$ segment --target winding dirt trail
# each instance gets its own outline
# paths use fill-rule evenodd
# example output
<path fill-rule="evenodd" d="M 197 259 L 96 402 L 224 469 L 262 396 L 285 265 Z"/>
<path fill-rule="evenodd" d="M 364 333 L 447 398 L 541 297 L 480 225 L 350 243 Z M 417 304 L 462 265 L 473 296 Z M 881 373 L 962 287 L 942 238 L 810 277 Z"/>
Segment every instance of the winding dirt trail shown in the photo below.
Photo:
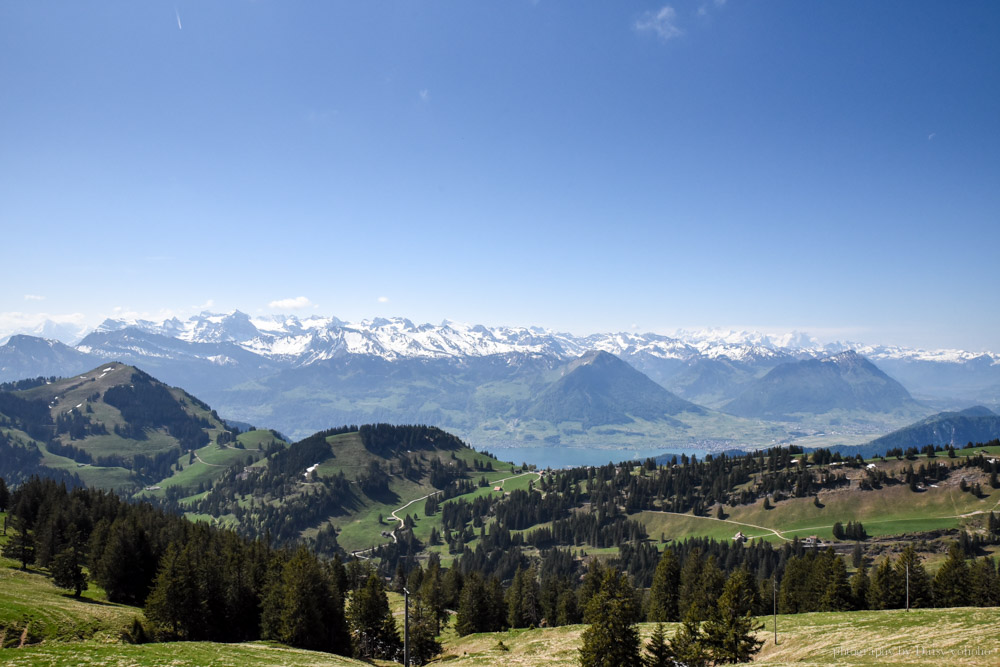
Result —
<path fill-rule="evenodd" d="M 411 505 L 443 492 L 436 491 L 421 497 L 410 501 L 392 512 L 391 515 L 395 520 L 399 522 L 399 526 L 392 531 L 393 542 L 397 542 L 396 531 L 404 528 L 404 519 L 397 516 L 397 513 L 402 511 Z M 528 475 L 536 475 L 538 479 L 541 479 L 541 474 L 536 472 L 527 472 L 512 476 L 491 482 L 494 486 L 498 486 L 502 487 L 505 482 L 514 479 Z"/>
<path fill-rule="evenodd" d="M 394 543 L 398 542 L 396 532 L 404 527 L 405 519 L 398 516 L 398 513 L 418 502 L 423 501 L 432 496 L 442 493 L 442 491 L 436 491 L 412 500 L 392 511 L 390 516 L 398 522 L 398 526 L 392 530 L 390 534 Z M 528 475 L 534 475 L 540 480 L 542 476 L 541 473 L 531 471 L 489 482 L 494 486 L 498 486 L 502 487 L 505 482 L 514 479 Z M 353 557 L 368 558 L 363 555 L 370 552 L 378 547 L 371 547 L 364 550 L 352 552 Z"/>
<path fill-rule="evenodd" d="M 792 540 L 783 536 L 780 531 L 767 527 L 735 521 L 727 519 L 720 519 L 712 517 L 703 517 L 690 514 L 678 513 L 660 510 L 646 510 L 647 512 L 671 515 L 727 523 L 739 526 L 748 527 L 772 533 L 779 538 L 788 541 Z M 751 536 L 755 538 L 760 536 Z"/>
<path fill-rule="evenodd" d="M 780 531 L 772 528 L 725 519 L 720 519 L 712 517 L 705 517 L 659 510 L 646 510 L 647 512 L 665 514 L 711 521 L 718 521 L 757 529 L 769 532 L 782 540 L 793 541 L 784 534 L 789 534 L 831 528 L 833 524 L 814 526 Z M 1000 507 L 1000 499 L 993 508 L 986 510 L 977 510 L 962 514 L 906 518 L 898 518 L 879 520 L 865 520 L 865 524 L 891 523 L 905 521 L 923 521 L 929 519 L 960 519 L 990 513 Z"/>

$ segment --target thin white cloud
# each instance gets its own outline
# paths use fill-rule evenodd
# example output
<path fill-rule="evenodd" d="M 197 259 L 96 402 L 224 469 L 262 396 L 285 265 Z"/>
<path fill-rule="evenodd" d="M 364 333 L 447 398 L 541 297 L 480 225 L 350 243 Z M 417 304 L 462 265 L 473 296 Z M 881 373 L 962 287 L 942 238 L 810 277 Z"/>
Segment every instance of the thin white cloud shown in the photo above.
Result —
<path fill-rule="evenodd" d="M 385 296 L 381 296 L 376 300 L 380 303 L 385 303 L 389 302 L 389 298 Z"/>
<path fill-rule="evenodd" d="M 424 102 L 428 102 L 430 98 L 430 91 L 427 89 L 421 89 L 419 92 L 420 99 Z"/>
<path fill-rule="evenodd" d="M 272 301 L 268 304 L 269 308 L 278 309 L 300 309 L 305 308 L 311 305 L 310 300 L 304 296 L 298 296 L 300 297 L 289 298 Z"/>
<path fill-rule="evenodd" d="M 934 140 L 935 136 L 936 138 L 936 133 L 933 132 L 928 135 L 927 139 L 930 141 Z"/>
<path fill-rule="evenodd" d="M 41 295 L 29 294 L 24 294 L 24 300 L 29 301 L 43 301 L 46 297 Z"/>
<path fill-rule="evenodd" d="M 182 26 L 180 17 L 179 16 L 179 12 L 175 6 L 175 14 L 177 19 L 177 23 L 179 30 L 182 30 Z"/>
<path fill-rule="evenodd" d="M 214 305 L 214 299 L 208 299 L 205 303 L 199 306 L 194 306 L 195 310 L 203 311 L 211 309 Z"/>
<path fill-rule="evenodd" d="M 677 14 L 674 8 L 667 4 L 658 10 L 644 13 L 636 22 L 634 27 L 637 31 L 644 32 L 653 32 L 664 41 L 667 41 L 683 34 L 683 31 L 677 26 Z"/>

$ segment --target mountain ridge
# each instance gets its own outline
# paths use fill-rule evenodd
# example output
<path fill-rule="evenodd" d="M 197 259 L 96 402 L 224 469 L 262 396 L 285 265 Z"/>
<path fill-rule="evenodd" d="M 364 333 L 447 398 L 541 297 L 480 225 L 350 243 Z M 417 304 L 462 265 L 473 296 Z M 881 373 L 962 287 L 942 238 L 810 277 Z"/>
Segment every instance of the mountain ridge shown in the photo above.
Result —
<path fill-rule="evenodd" d="M 723 407 L 725 411 L 738 416 L 752 418 L 788 419 L 790 414 L 803 413 L 823 414 L 839 409 L 873 412 L 894 412 L 918 407 L 907 390 L 864 357 L 852 350 L 820 359 L 810 359 L 778 365 L 761 378 L 752 382 L 744 392 Z"/>

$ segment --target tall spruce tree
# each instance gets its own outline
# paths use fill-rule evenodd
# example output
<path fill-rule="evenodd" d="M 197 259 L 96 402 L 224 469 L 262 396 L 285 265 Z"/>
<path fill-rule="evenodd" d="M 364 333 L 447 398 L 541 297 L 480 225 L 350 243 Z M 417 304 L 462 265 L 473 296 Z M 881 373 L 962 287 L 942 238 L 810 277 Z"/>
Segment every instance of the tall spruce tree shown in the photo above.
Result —
<path fill-rule="evenodd" d="M 905 581 L 900 578 L 898 571 L 889 557 L 884 557 L 876 565 L 870 577 L 870 585 L 868 593 L 868 609 L 897 609 L 903 607 L 905 603 Z"/>
<path fill-rule="evenodd" d="M 644 667 L 675 667 L 676 663 L 676 658 L 665 635 L 662 623 L 658 622 L 655 627 L 650 639 L 645 646 L 645 652 L 642 658 L 642 663 Z"/>
<path fill-rule="evenodd" d="M 957 542 L 953 542 L 949 548 L 948 557 L 938 571 L 933 581 L 934 603 L 936 607 L 957 607 L 967 605 L 970 595 L 968 566 L 965 559 L 965 554 Z"/>
<path fill-rule="evenodd" d="M 637 625 L 639 613 L 635 600 L 635 592 L 625 573 L 610 569 L 605 572 L 600 589 L 588 602 L 583 621 L 591 625 L 583 632 L 583 646 L 579 649 L 581 667 L 638 667 L 642 665 L 639 636 Z"/>
<path fill-rule="evenodd" d="M 35 560 L 35 551 L 33 535 L 29 529 L 27 520 L 18 512 L 14 512 L 10 517 L 8 542 L 3 546 L 2 556 L 21 562 L 21 569 L 27 569 L 28 564 L 33 564 Z"/>
<path fill-rule="evenodd" d="M 441 645 L 436 638 L 435 628 L 438 622 L 434 611 L 424 598 L 421 588 L 417 595 L 411 597 L 409 641 L 411 662 L 420 665 L 425 664 L 441 651 Z"/>
<path fill-rule="evenodd" d="M 764 628 L 763 623 L 757 622 L 752 614 L 755 606 L 756 587 L 751 576 L 746 570 L 741 568 L 730 575 L 725 584 L 717 605 L 704 625 L 704 643 L 716 664 L 729 663 L 748 662 L 760 649 L 764 641 L 756 639 L 756 632 Z"/>
<path fill-rule="evenodd" d="M 970 598 L 969 603 L 980 607 L 990 607 L 1000 605 L 1000 577 L 997 572 L 995 560 L 991 557 L 983 557 L 974 560 L 969 569 L 969 580 Z"/>
<path fill-rule="evenodd" d="M 62 548 L 55 556 L 50 567 L 54 583 L 59 587 L 74 591 L 74 596 L 79 598 L 87 586 L 87 577 L 82 568 L 86 555 L 86 547 L 83 536 L 74 522 L 66 527 L 64 533 L 64 540 Z"/>
<path fill-rule="evenodd" d="M 315 557 L 301 546 L 290 559 L 281 566 L 280 574 L 272 577 L 265 599 L 262 614 L 262 635 L 268 639 L 273 639 L 297 647 L 348 655 L 352 654 L 350 637 L 345 618 L 343 600 L 334 582 L 328 579 Z"/>
<path fill-rule="evenodd" d="M 160 568 L 145 606 L 145 615 L 152 625 L 156 635 L 165 639 L 177 639 L 184 640 L 201 638 L 206 621 L 205 596 L 195 576 L 195 569 L 190 546 L 183 546 L 178 543 L 170 543 L 161 561 Z"/>
<path fill-rule="evenodd" d="M 363 586 L 353 593 L 347 609 L 347 618 L 352 634 L 356 657 L 369 660 L 374 659 L 393 660 L 397 658 L 402 647 L 395 621 L 389 607 L 388 599 L 381 578 L 373 570 Z"/>
<path fill-rule="evenodd" d="M 911 608 L 931 607 L 933 598 L 931 580 L 927 573 L 913 544 L 909 544 L 896 561 L 895 565 L 898 580 L 903 583 L 904 608 L 905 602 L 908 576 L 909 604 Z"/>
<path fill-rule="evenodd" d="M 677 629 L 669 644 L 670 650 L 676 657 L 677 662 L 688 667 L 706 667 L 710 662 L 711 658 L 706 646 L 705 637 L 698 622 L 690 616 L 686 616 Z"/>
<path fill-rule="evenodd" d="M 9 506 L 10 502 L 10 495 L 9 490 L 3 478 L 0 476 L 0 512 L 5 512 Z"/>
<path fill-rule="evenodd" d="M 866 565 L 863 562 L 850 580 L 851 588 L 852 608 L 855 610 L 865 610 L 869 608 L 868 598 L 870 586 L 870 581 Z"/>
<path fill-rule="evenodd" d="M 853 603 L 850 584 L 848 579 L 846 565 L 840 557 L 834 556 L 827 569 L 826 587 L 820 602 L 819 608 L 823 611 L 847 611 L 853 607 Z"/>
<path fill-rule="evenodd" d="M 654 574 L 651 588 L 648 615 L 648 621 L 667 622 L 679 620 L 679 611 L 678 604 L 679 598 L 680 570 L 678 561 L 673 550 L 667 547 L 661 556 Z"/>

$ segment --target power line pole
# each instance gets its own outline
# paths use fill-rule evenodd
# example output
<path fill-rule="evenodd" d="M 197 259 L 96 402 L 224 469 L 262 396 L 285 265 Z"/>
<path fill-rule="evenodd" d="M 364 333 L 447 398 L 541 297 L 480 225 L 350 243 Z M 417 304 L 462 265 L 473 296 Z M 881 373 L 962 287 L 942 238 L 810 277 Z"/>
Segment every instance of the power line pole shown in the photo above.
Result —
<path fill-rule="evenodd" d="M 407 588 L 403 587 L 404 597 L 404 657 L 403 664 L 405 667 L 409 667 L 410 661 L 408 627 L 409 618 L 408 603 L 409 592 Z"/>
<path fill-rule="evenodd" d="M 774 579 L 772 578 L 773 607 L 773 616 L 774 638 L 774 642 L 777 647 L 778 642 L 777 635 L 777 631 L 776 598 L 776 584 Z"/>
<path fill-rule="evenodd" d="M 906 611 L 908 612 L 910 607 L 909 584 L 909 561 L 907 561 L 906 566 Z"/>

